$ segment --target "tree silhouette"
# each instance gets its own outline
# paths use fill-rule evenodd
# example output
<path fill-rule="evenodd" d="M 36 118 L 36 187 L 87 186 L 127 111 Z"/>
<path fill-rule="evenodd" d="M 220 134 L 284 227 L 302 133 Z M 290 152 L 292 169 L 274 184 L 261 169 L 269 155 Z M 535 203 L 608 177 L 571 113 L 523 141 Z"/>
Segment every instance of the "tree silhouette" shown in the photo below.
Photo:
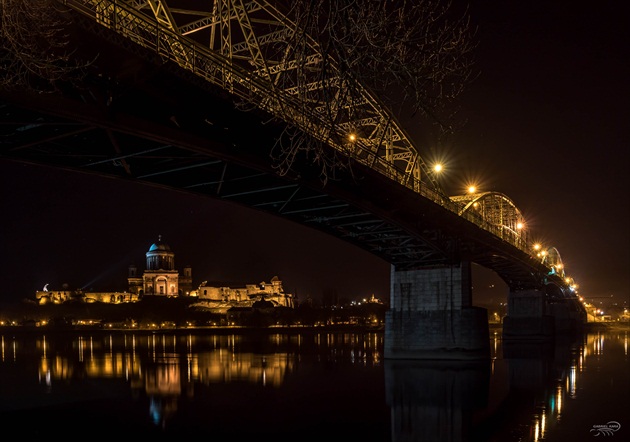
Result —
<path fill-rule="evenodd" d="M 75 81 L 83 76 L 83 68 L 90 63 L 72 58 L 72 50 L 66 28 L 69 23 L 64 17 L 62 7 L 57 1 L 45 0 L 35 2 L 24 0 L 1 0 L 0 5 L 0 86 L 6 89 L 19 88 L 27 88 L 42 92 L 51 92 L 56 90 L 61 82 Z"/>
<path fill-rule="evenodd" d="M 456 11 L 450 1 L 441 2 L 428 0 L 405 1 L 343 0 L 294 0 L 288 15 L 295 20 L 295 32 L 287 36 L 286 47 L 293 52 L 292 57 L 303 74 L 296 77 L 310 78 L 311 84 L 317 81 L 321 84 L 343 84 L 342 93 L 335 89 L 323 87 L 318 90 L 321 96 L 314 98 L 312 89 L 286 84 L 280 88 L 292 87 L 302 94 L 303 112 L 307 115 L 309 103 L 315 101 L 324 103 L 327 120 L 322 126 L 334 129 L 342 114 L 352 120 L 353 104 L 364 99 L 364 88 L 370 90 L 395 115 L 405 112 L 420 116 L 438 125 L 440 131 L 448 133 L 453 130 L 454 119 L 451 106 L 474 76 L 473 66 L 474 34 L 466 10 Z M 326 141 L 289 126 L 273 152 L 280 173 L 288 173 L 297 155 L 304 153 L 321 166 L 321 173 L 325 180 L 331 177 L 337 167 L 347 167 L 346 160 L 337 151 L 325 148 Z M 321 58 L 315 67 L 312 61 L 313 40 L 321 52 Z"/>

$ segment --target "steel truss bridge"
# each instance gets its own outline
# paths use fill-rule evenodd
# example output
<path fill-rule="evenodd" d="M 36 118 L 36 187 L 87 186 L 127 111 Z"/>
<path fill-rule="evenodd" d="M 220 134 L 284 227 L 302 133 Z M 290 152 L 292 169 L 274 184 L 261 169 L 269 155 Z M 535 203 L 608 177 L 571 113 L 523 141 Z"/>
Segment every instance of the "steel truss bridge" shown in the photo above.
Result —
<path fill-rule="evenodd" d="M 78 170 L 201 194 L 262 210 L 323 231 L 361 247 L 401 269 L 446 265 L 465 260 L 493 269 L 512 289 L 553 287 L 553 296 L 571 297 L 573 281 L 566 277 L 558 250 L 550 248 L 543 258 L 527 238 L 523 215 L 509 197 L 496 191 L 447 197 L 421 156 L 420 151 L 378 98 L 357 82 L 350 84 L 340 74 L 335 62 L 326 59 L 317 43 L 304 34 L 300 51 L 290 45 L 299 29 L 282 2 L 231 0 L 184 1 L 134 0 L 56 0 L 70 19 L 69 30 L 79 48 L 74 55 L 92 60 L 81 83 L 50 94 L 29 94 L 22 91 L 1 91 L 1 154 L 4 158 Z M 349 161 L 351 169 L 341 170 L 323 185 L 317 163 L 297 155 L 292 169 L 280 174 L 269 153 L 287 127 L 300 131 Z M 249 111 L 239 110 L 235 103 L 252 105 Z"/>

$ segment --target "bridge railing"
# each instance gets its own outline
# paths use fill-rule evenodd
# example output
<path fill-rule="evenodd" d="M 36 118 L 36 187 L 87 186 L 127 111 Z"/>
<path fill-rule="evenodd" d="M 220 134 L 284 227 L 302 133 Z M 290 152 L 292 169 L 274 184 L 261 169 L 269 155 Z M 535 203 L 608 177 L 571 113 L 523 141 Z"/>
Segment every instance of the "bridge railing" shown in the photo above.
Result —
<path fill-rule="evenodd" d="M 224 89 L 244 100 L 255 100 L 261 107 L 319 140 L 324 141 L 344 154 L 371 168 L 483 229 L 521 250 L 530 253 L 531 249 L 524 238 L 486 220 L 474 212 L 467 211 L 462 213 L 462 204 L 452 200 L 442 192 L 433 180 L 426 182 L 409 171 L 409 165 L 421 161 L 418 154 L 404 154 L 417 156 L 408 162 L 404 170 L 393 160 L 377 154 L 373 147 L 367 146 L 360 141 L 349 143 L 337 129 L 324 122 L 314 110 L 304 107 L 295 96 L 287 93 L 279 93 L 264 79 L 241 67 L 230 60 L 154 21 L 134 8 L 131 2 L 104 0 L 57 0 L 139 45 L 178 65 L 211 83 Z M 424 176 L 429 176 L 425 170 Z"/>

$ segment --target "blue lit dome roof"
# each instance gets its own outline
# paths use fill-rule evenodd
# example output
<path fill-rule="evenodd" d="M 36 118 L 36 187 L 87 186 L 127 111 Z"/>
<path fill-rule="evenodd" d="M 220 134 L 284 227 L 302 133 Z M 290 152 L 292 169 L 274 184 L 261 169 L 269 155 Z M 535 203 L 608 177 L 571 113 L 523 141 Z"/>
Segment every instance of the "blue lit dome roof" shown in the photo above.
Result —
<path fill-rule="evenodd" d="M 159 235 L 159 237 L 158 241 L 150 246 L 149 251 L 149 252 L 158 251 L 165 251 L 170 252 L 171 250 L 169 245 L 163 242 L 162 243 L 161 235 Z"/>

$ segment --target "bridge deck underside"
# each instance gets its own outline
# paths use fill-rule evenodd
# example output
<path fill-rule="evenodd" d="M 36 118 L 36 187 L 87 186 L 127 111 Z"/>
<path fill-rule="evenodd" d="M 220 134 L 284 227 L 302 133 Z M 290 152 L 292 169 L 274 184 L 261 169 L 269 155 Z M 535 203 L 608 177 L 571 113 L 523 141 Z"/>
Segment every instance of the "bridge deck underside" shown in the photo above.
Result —
<path fill-rule="evenodd" d="M 139 182 L 204 195 L 271 213 L 323 231 L 350 242 L 400 267 L 434 264 L 443 261 L 427 243 L 376 215 L 330 195 L 323 190 L 318 191 L 295 180 L 281 178 L 270 171 L 249 167 L 214 154 L 208 149 L 182 147 L 164 140 L 156 140 L 113 129 L 106 121 L 101 125 L 57 116 L 17 106 L 5 101 L 0 104 L 2 115 L 0 134 L 3 140 L 1 153 L 4 158 L 69 169 L 107 176 L 114 176 Z M 167 134 L 154 133 L 153 138 L 168 138 Z"/>

